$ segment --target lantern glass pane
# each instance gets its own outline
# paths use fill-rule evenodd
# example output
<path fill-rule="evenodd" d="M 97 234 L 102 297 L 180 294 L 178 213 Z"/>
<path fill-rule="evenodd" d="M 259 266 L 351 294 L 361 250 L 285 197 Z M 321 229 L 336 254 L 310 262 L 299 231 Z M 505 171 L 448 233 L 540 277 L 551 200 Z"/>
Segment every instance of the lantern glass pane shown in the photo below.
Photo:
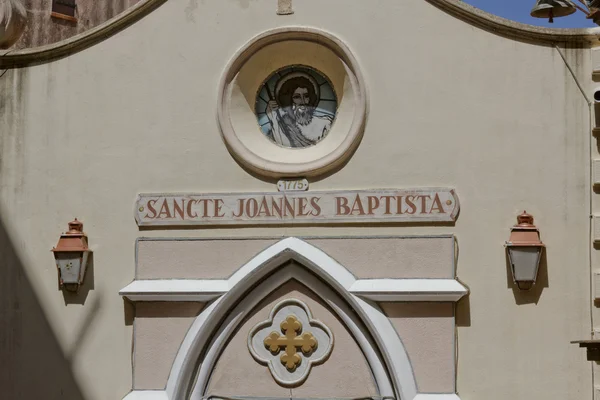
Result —
<path fill-rule="evenodd" d="M 62 253 L 55 253 L 56 262 L 59 269 L 61 278 L 65 284 L 78 284 L 80 275 L 81 263 L 81 259 L 82 253 L 78 252 L 66 252 Z"/>
<path fill-rule="evenodd" d="M 541 252 L 541 247 L 514 246 L 508 248 L 509 256 L 513 272 L 513 277 L 515 281 L 535 281 L 539 264 Z"/>
<path fill-rule="evenodd" d="M 89 251 L 84 251 L 82 254 L 82 260 L 80 276 L 80 280 L 82 283 L 85 277 L 86 268 L 87 268 L 88 257 L 90 253 Z"/>

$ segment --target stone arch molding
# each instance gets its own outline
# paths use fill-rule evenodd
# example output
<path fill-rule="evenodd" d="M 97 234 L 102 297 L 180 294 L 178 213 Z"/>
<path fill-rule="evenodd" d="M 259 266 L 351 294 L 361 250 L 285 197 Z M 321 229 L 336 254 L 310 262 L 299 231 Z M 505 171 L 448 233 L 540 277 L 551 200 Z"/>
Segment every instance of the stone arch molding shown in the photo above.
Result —
<path fill-rule="evenodd" d="M 164 391 L 132 391 L 124 400 L 198 400 L 203 399 L 212 370 L 230 337 L 251 311 L 267 296 L 283 284 L 295 280 L 308 287 L 325 302 L 344 323 L 363 352 L 372 372 L 381 397 L 399 400 L 460 400 L 456 394 L 429 394 L 419 393 L 410 360 L 401 340 L 391 323 L 377 304 L 354 295 L 349 290 L 357 280 L 347 269 L 321 250 L 297 238 L 287 238 L 267 248 L 244 265 L 230 277 L 231 289 L 206 307 L 196 319 L 185 336 L 174 362 Z M 289 264 L 294 260 L 298 264 Z"/>

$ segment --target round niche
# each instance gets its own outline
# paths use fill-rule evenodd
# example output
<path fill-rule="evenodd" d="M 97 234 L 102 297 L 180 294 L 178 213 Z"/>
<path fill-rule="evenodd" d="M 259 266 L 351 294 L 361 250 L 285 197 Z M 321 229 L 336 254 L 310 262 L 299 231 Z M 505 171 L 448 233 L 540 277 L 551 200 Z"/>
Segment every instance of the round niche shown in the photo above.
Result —
<path fill-rule="evenodd" d="M 269 31 L 254 38 L 239 51 L 228 65 L 219 86 L 218 120 L 223 138 L 233 156 L 246 167 L 262 175 L 273 177 L 295 177 L 319 175 L 340 165 L 350 156 L 362 137 L 367 106 L 364 82 L 354 57 L 342 42 L 328 33 L 314 29 L 285 27 Z"/>

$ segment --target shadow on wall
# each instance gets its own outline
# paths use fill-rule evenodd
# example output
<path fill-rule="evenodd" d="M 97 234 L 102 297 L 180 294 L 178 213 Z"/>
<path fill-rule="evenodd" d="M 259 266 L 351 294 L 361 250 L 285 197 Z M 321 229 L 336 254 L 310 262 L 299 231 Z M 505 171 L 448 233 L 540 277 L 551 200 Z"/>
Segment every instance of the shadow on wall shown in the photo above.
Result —
<path fill-rule="evenodd" d="M 471 290 L 469 286 L 463 282 L 458 278 L 459 274 L 459 263 L 460 247 L 458 243 L 456 236 L 454 239 L 455 247 L 454 262 L 456 270 L 455 271 L 456 278 L 463 286 L 467 287 L 469 293 L 465 296 L 460 299 L 455 305 L 455 322 L 457 327 L 471 327 L 470 295 Z"/>
<path fill-rule="evenodd" d="M 27 277 L 4 224 L 0 221 L 0 378 L 0 386 L 2 390 L 1 399 L 28 400 L 38 399 L 51 400 L 83 400 L 84 397 L 74 377 L 69 359 L 64 355 L 43 311 L 31 284 Z M 90 314 L 95 314 L 96 307 L 92 307 Z M 78 350 L 75 345 L 73 351 Z"/>

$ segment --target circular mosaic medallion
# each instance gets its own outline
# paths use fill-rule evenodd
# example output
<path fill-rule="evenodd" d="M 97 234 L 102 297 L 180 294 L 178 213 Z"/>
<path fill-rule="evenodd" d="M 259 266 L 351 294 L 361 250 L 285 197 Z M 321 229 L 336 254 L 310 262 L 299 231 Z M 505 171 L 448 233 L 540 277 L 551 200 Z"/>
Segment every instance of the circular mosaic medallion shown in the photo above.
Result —
<path fill-rule="evenodd" d="M 269 76 L 260 87 L 256 97 L 255 110 L 259 126 L 264 135 L 277 145 L 288 148 L 305 148 L 315 145 L 325 138 L 329 132 L 334 121 L 337 109 L 338 100 L 330 80 L 320 72 L 310 67 L 294 65 L 282 68 Z"/>

